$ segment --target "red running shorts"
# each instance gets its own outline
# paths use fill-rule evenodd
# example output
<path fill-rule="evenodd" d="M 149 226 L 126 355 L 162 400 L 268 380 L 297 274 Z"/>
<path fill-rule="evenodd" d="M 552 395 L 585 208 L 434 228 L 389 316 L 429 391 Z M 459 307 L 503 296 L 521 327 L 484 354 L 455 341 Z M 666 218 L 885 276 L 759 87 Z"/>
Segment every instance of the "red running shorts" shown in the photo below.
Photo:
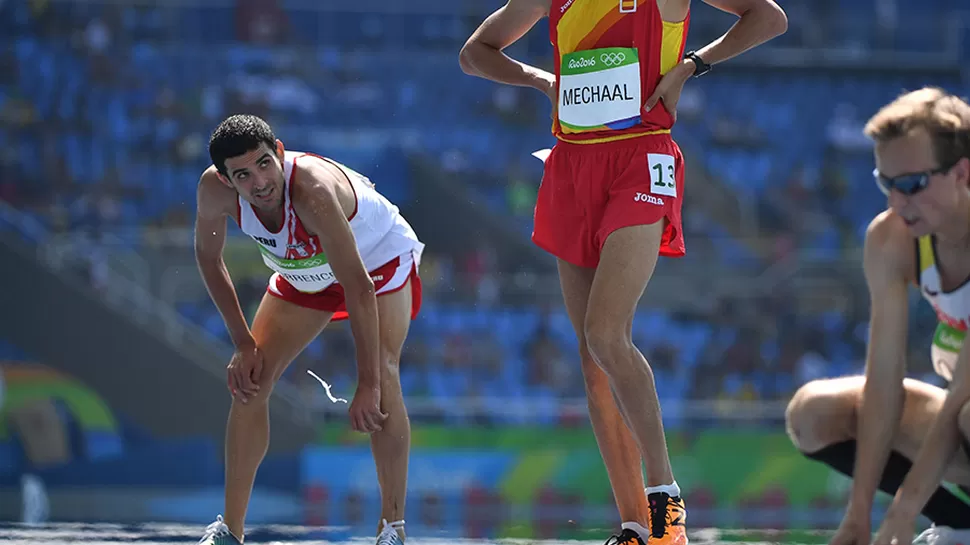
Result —
<path fill-rule="evenodd" d="M 555 256 L 578 266 L 594 267 L 598 265 L 602 248 L 608 236 L 615 231 L 628 226 L 647 225 L 666 219 L 659 254 L 663 257 L 682 257 L 685 253 L 681 214 L 684 179 L 684 160 L 680 149 L 669 134 L 657 134 L 604 143 L 578 144 L 558 141 L 545 161 L 544 172 L 535 207 L 533 242 Z"/>
<path fill-rule="evenodd" d="M 267 291 L 274 296 L 302 307 L 334 313 L 332 321 L 344 320 L 349 318 L 346 307 L 343 287 L 339 284 L 335 283 L 318 293 L 304 293 L 296 289 L 278 274 L 273 274 L 270 279 Z M 413 254 L 409 252 L 400 256 L 370 272 L 378 297 L 401 290 L 410 278 L 410 287 L 412 294 L 412 306 L 411 319 L 417 318 L 422 300 L 422 287 Z"/>

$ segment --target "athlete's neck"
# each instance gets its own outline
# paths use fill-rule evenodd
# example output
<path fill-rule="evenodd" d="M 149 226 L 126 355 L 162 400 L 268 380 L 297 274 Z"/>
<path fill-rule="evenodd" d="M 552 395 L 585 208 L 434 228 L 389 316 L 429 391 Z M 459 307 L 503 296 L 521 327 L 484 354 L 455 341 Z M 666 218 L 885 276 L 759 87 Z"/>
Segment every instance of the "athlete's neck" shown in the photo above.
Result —
<path fill-rule="evenodd" d="M 273 232 L 278 232 L 282 227 L 284 219 L 284 207 L 282 202 L 279 206 L 269 209 L 264 209 L 251 204 L 254 213 L 263 225 L 264 227 Z"/>

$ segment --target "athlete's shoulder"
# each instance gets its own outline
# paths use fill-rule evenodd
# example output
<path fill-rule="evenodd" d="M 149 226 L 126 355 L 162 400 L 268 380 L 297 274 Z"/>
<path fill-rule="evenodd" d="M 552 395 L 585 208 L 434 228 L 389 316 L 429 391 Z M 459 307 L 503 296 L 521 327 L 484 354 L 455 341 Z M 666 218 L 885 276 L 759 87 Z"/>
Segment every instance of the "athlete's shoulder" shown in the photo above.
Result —
<path fill-rule="evenodd" d="M 210 165 L 200 176 L 197 192 L 197 206 L 200 213 L 204 215 L 221 215 L 234 213 L 238 195 L 234 189 L 226 185 L 220 178 L 215 165 Z"/>
<path fill-rule="evenodd" d="M 210 165 L 201 173 L 199 181 L 200 186 L 204 185 L 208 185 L 214 183 L 222 183 L 218 176 L 218 171 L 215 165 Z"/>
<path fill-rule="evenodd" d="M 889 248 L 912 243 L 913 238 L 903 220 L 900 216 L 891 210 L 885 210 L 873 218 L 869 224 L 866 231 L 866 244 L 875 246 Z"/>
<path fill-rule="evenodd" d="M 298 212 L 309 204 L 325 201 L 331 202 L 334 197 L 346 214 L 350 214 L 356 207 L 356 196 L 354 190 L 350 185 L 349 179 L 335 162 L 322 156 L 310 154 L 300 154 L 294 165 L 294 174 L 291 181 L 293 202 Z"/>
<path fill-rule="evenodd" d="M 865 239 L 865 260 L 867 267 L 878 266 L 897 270 L 905 277 L 909 279 L 915 258 L 914 239 L 902 218 L 891 210 L 886 210 L 878 215 L 872 220 L 867 228 Z"/>
<path fill-rule="evenodd" d="M 296 153 L 294 156 L 292 182 L 295 190 L 299 187 L 301 191 L 311 190 L 316 191 L 331 189 L 338 180 L 338 172 L 332 161 L 322 156 L 305 153 Z"/>

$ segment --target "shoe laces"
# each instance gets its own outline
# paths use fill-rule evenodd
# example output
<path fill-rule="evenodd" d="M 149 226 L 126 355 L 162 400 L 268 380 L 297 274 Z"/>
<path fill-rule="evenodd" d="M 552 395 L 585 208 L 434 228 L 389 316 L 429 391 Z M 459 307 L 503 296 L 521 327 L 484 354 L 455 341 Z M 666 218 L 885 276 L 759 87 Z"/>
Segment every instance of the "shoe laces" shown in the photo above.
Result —
<path fill-rule="evenodd" d="M 634 545 L 642 545 L 642 541 L 639 536 L 635 531 L 628 529 L 623 529 L 620 534 L 615 534 L 609 537 L 603 545 L 623 545 L 627 544 Z"/>
<path fill-rule="evenodd" d="M 666 493 L 660 492 L 655 494 L 651 494 L 648 500 L 650 511 L 650 526 L 651 536 L 657 538 L 663 537 L 666 533 L 666 529 L 668 525 L 670 513 L 667 507 L 671 497 Z"/>
<path fill-rule="evenodd" d="M 225 537 L 232 536 L 232 535 L 228 527 L 224 522 L 222 515 L 218 515 L 215 521 L 208 525 L 205 530 L 202 538 L 199 540 L 199 545 L 212 538 Z"/>
<path fill-rule="evenodd" d="M 402 521 L 396 523 L 388 524 L 386 520 L 383 520 L 383 528 L 377 539 L 377 545 L 404 545 L 396 528 L 399 526 L 403 527 L 404 522 Z"/>

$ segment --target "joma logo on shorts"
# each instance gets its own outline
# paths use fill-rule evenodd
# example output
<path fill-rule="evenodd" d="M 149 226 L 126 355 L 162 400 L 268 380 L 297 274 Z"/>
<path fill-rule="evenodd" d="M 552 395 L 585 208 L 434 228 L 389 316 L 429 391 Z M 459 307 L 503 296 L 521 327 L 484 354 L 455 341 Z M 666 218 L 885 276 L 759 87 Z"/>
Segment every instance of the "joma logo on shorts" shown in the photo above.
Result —
<path fill-rule="evenodd" d="M 647 202 L 651 204 L 662 206 L 666 203 L 660 198 L 649 194 L 637 192 L 634 198 L 634 201 L 639 202 Z"/>

